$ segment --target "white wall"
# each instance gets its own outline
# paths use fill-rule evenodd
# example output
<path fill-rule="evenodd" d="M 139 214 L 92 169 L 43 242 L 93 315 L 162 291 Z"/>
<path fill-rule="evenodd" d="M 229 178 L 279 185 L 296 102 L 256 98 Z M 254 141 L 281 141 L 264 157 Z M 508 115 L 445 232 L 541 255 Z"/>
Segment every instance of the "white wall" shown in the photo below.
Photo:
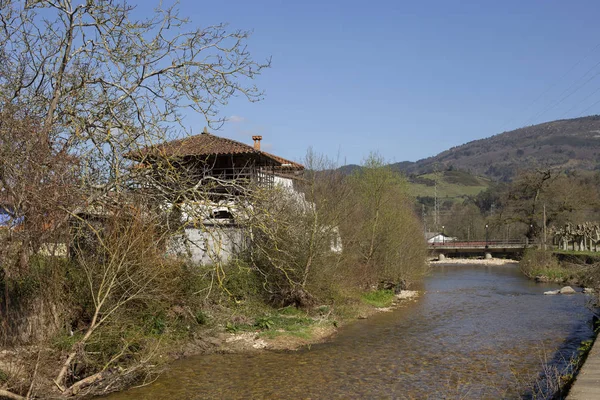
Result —
<path fill-rule="evenodd" d="M 428 243 L 441 243 L 448 242 L 456 240 L 455 238 L 446 236 L 441 234 L 439 234 L 427 240 Z"/>
<path fill-rule="evenodd" d="M 201 229 L 193 228 L 187 228 L 182 235 L 174 236 L 169 247 L 169 252 L 177 256 L 189 259 L 192 263 L 205 265 L 219 263 L 226 263 L 231 260 L 234 255 L 244 249 L 245 242 L 243 233 L 241 229 L 233 225 L 227 226 L 221 225 L 217 226 L 207 225 Z"/>

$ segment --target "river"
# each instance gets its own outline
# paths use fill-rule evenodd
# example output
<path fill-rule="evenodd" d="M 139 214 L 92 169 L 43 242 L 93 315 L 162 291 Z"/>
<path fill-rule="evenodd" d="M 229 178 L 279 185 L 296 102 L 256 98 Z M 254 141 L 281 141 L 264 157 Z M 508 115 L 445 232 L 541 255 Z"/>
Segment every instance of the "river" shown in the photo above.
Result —
<path fill-rule="evenodd" d="M 577 350 L 581 341 L 592 337 L 591 313 L 586 307 L 586 296 L 582 294 L 550 296 L 544 296 L 542 292 L 560 287 L 553 284 L 537 284 L 523 277 L 515 265 L 494 266 L 474 265 L 437 265 L 423 283 L 424 294 L 417 300 L 392 312 L 382 313 L 344 327 L 332 341 L 294 352 L 262 352 L 250 354 L 218 354 L 193 357 L 175 362 L 157 381 L 148 386 L 109 396 L 111 400 L 126 399 L 252 399 L 256 398 L 289 399 L 372 398 L 424 399 L 479 399 L 520 398 L 545 365 L 562 367 Z"/>

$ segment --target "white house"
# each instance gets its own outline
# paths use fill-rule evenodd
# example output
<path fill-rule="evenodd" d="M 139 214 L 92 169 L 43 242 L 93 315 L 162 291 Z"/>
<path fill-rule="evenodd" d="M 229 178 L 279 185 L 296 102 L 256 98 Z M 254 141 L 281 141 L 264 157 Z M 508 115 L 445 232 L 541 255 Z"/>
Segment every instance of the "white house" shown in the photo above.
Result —
<path fill-rule="evenodd" d="M 448 236 L 442 233 L 436 232 L 426 232 L 425 234 L 425 238 L 428 244 L 436 244 L 450 242 L 458 240 L 456 239 L 458 238 Z"/>
<path fill-rule="evenodd" d="M 290 196 L 308 207 L 315 206 L 306 201 L 305 196 L 294 188 L 294 182 L 304 169 L 303 165 L 260 150 L 261 136 L 253 136 L 254 146 L 210 134 L 206 130 L 201 134 L 151 147 L 127 156 L 149 167 L 165 158 L 172 160 L 171 165 L 180 165 L 182 169 L 193 175 L 190 180 L 196 186 L 205 181 L 210 183 L 209 196 L 199 200 L 176 204 L 170 203 L 165 204 L 165 211 L 170 212 L 176 209 L 185 228 L 180 235 L 172 238 L 170 251 L 179 255 L 189 257 L 192 262 L 205 264 L 219 262 L 226 262 L 236 253 L 245 248 L 248 239 L 237 222 L 244 218 L 243 211 L 236 209 L 234 198 L 239 195 L 243 195 L 244 187 L 255 184 L 269 186 L 280 186 Z M 332 251 L 341 252 L 341 240 L 337 236 L 332 246 Z"/>

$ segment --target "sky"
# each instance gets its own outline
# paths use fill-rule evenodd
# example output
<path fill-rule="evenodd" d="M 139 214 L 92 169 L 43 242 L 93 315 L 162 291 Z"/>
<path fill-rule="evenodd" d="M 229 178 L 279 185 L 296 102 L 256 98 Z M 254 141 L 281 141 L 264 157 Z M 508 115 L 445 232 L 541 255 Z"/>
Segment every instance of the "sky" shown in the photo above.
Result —
<path fill-rule="evenodd" d="M 251 135 L 263 135 L 263 149 L 292 160 L 301 161 L 309 147 L 341 164 L 359 163 L 373 150 L 390 162 L 412 161 L 431 156 L 454 146 L 509 130 L 546 121 L 600 113 L 600 26 L 597 22 L 600 2 L 579 0 L 427 1 L 354 1 L 350 0 L 252 1 L 233 0 L 212 2 L 192 0 L 181 0 L 180 9 L 195 25 L 204 26 L 225 22 L 233 29 L 253 30 L 247 47 L 258 62 L 272 56 L 272 65 L 255 82 L 265 93 L 264 101 L 250 104 L 245 98 L 234 98 L 220 113 L 230 119 L 216 134 L 251 144 Z M 199 115 L 188 115 L 185 123 L 199 133 L 206 124 Z"/>

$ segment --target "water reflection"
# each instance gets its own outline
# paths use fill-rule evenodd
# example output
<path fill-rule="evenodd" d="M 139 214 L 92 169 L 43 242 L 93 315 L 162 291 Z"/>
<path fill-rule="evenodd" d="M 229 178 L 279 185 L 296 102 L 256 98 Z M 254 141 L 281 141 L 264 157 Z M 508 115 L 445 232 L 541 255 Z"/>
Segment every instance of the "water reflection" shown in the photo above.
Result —
<path fill-rule="evenodd" d="M 248 398 L 335 398 L 478 399 L 517 398 L 526 389 L 526 385 L 539 371 L 544 360 L 567 360 L 582 340 L 592 337 L 589 322 L 592 314 L 585 308 L 585 296 L 581 294 L 566 296 L 544 296 L 542 292 L 559 287 L 551 284 L 537 284 L 524 278 L 515 266 L 453 266 L 438 266 L 424 283 L 425 295 L 410 305 L 390 313 L 384 313 L 345 327 L 333 341 L 296 352 L 267 352 L 256 354 L 212 355 L 195 357 L 177 362 L 156 382 L 150 386 L 114 395 L 111 399 L 144 399 L 177 398 L 197 399 Z"/>

